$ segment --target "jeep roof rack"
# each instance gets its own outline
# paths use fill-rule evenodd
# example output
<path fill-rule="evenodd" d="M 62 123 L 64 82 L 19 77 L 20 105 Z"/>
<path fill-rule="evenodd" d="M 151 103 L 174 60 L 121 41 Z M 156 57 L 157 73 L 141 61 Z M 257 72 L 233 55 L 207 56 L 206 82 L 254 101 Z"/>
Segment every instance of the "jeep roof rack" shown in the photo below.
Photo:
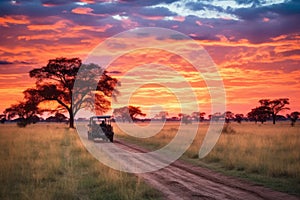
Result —
<path fill-rule="evenodd" d="M 113 117 L 109 115 L 104 115 L 102 116 L 92 116 L 91 118 L 104 119 Z"/>

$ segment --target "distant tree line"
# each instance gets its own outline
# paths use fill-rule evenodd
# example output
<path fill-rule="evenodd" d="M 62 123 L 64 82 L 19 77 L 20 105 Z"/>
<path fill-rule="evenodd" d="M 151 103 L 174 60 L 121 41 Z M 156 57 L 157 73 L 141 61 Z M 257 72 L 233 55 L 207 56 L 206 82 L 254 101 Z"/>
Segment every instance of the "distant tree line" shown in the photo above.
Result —
<path fill-rule="evenodd" d="M 226 123 L 230 123 L 231 121 L 235 121 L 239 123 L 243 121 L 254 121 L 255 123 L 259 122 L 263 123 L 268 120 L 272 120 L 272 123 L 275 124 L 277 120 L 286 120 L 286 119 L 291 121 L 291 126 L 294 126 L 296 122 L 300 116 L 300 112 L 296 111 L 292 112 L 285 117 L 278 114 L 282 111 L 291 109 L 286 106 L 289 105 L 289 98 L 280 98 L 272 100 L 268 99 L 262 99 L 258 101 L 260 105 L 254 108 L 245 116 L 239 113 L 235 115 L 232 111 L 227 111 L 223 113 L 217 112 L 213 114 L 208 115 L 208 121 L 218 121 L 222 119 Z M 200 118 L 203 121 L 205 113 L 195 112 L 190 115 L 186 115 L 180 114 L 181 116 L 185 116 L 185 118 L 189 119 L 193 119 L 198 122 Z"/>
<path fill-rule="evenodd" d="M 68 123 L 69 121 L 69 120 L 64 114 L 60 113 L 55 113 L 55 115 L 54 116 L 50 116 L 46 118 L 39 117 L 36 115 L 30 118 L 30 122 L 26 124 L 22 124 L 25 123 L 22 118 L 16 118 L 9 121 L 11 122 L 15 122 L 19 125 L 17 126 L 23 127 L 29 124 L 34 124 L 40 122 L 61 122 Z M 29 120 L 28 118 L 27 120 Z"/>
<path fill-rule="evenodd" d="M 235 114 L 231 111 L 227 111 L 223 113 L 218 112 L 208 115 L 207 121 L 205 118 L 206 112 L 193 112 L 190 114 L 179 113 L 178 117 L 174 117 L 168 118 L 169 114 L 167 111 L 161 111 L 153 117 L 155 119 L 163 122 L 166 121 L 180 121 L 185 124 L 189 124 L 193 122 L 214 121 L 218 121 L 223 120 L 227 124 L 233 121 L 238 123 L 242 123 L 242 121 L 254 121 L 255 123 L 260 122 L 262 124 L 268 120 L 272 120 L 272 123 L 275 125 L 277 120 L 290 120 L 293 127 L 300 116 L 300 112 L 295 111 L 285 116 L 279 115 L 280 112 L 284 110 L 290 110 L 285 106 L 289 105 L 289 98 L 281 98 L 273 100 L 266 99 L 262 99 L 258 101 L 260 106 L 254 108 L 249 112 L 245 115 L 240 113 Z M 126 106 L 124 107 L 115 109 L 113 112 L 116 121 L 128 122 L 149 120 L 151 119 L 146 119 L 140 120 L 137 116 L 145 117 L 146 115 L 141 111 L 140 107 L 130 106 Z"/>

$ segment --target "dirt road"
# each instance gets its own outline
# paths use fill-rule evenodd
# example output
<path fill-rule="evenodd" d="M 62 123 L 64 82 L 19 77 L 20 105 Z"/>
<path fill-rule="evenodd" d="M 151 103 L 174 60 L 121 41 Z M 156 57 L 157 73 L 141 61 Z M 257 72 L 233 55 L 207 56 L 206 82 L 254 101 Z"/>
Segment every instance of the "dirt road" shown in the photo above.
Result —
<path fill-rule="evenodd" d="M 300 198 L 283 193 L 274 191 L 264 187 L 252 184 L 230 177 L 225 176 L 207 169 L 191 165 L 181 161 L 177 161 L 165 168 L 154 172 L 149 173 L 139 174 L 145 181 L 163 193 L 165 198 L 173 200 L 180 199 L 232 199 L 250 200 L 263 199 L 277 200 L 300 199 Z M 147 152 L 143 149 L 135 145 L 125 143 L 121 141 L 116 141 L 115 144 L 128 151 L 139 152 Z"/>

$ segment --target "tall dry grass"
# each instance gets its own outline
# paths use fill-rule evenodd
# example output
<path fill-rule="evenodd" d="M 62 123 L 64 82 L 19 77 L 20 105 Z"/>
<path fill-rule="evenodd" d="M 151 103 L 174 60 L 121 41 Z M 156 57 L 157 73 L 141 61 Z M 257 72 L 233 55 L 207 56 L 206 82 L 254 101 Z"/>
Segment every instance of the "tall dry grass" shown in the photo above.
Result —
<path fill-rule="evenodd" d="M 1 161 L 0 168 L 0 199 L 156 199 L 160 197 L 158 193 L 145 184 L 138 178 L 132 174 L 128 174 L 113 170 L 101 164 L 88 153 L 83 147 L 74 129 L 67 129 L 65 125 L 55 124 L 41 124 L 31 125 L 26 128 L 19 128 L 14 124 L 6 124 L 0 126 L 0 157 Z"/>
<path fill-rule="evenodd" d="M 300 179 L 300 126 L 295 127 L 291 127 L 287 124 L 279 124 L 275 125 L 271 124 L 261 125 L 257 125 L 250 123 L 243 124 L 231 124 L 232 128 L 237 132 L 234 134 L 222 134 L 219 141 L 213 150 L 205 160 L 208 162 L 213 162 L 217 161 L 223 164 L 225 168 L 231 169 L 244 170 L 258 173 L 273 177 L 290 177 Z"/>

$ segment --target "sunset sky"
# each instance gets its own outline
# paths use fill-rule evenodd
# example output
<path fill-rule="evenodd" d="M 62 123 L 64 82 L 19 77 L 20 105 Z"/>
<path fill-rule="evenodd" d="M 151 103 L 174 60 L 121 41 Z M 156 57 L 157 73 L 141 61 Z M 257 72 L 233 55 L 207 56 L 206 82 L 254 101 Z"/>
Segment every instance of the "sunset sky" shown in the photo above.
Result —
<path fill-rule="evenodd" d="M 180 32 L 190 37 L 206 50 L 216 65 L 223 80 L 226 93 L 227 109 L 235 113 L 247 113 L 254 107 L 258 105 L 258 100 L 264 98 L 289 98 L 291 111 L 300 110 L 300 2 L 296 0 L 230 0 L 226 1 L 210 0 L 197 1 L 193 0 L 113 0 L 109 1 L 101 0 L 14 0 L 10 1 L 2 0 L 0 4 L 0 112 L 23 98 L 22 91 L 33 86 L 35 80 L 29 78 L 28 74 L 29 70 L 46 65 L 48 60 L 58 57 L 80 57 L 83 61 L 88 58 L 92 50 L 96 48 L 102 41 L 124 31 L 140 27 L 157 27 L 166 28 Z M 147 72 L 147 63 L 151 63 L 159 56 L 167 59 L 159 64 L 172 65 L 179 73 L 191 80 L 193 72 L 187 69 L 182 58 L 172 57 L 168 52 L 146 51 L 124 55 L 114 62 L 107 71 L 112 71 L 111 75 L 119 78 L 126 73 L 132 64 L 143 65 Z M 209 98 L 203 80 L 199 79 L 198 84 L 192 85 L 193 89 L 197 90 L 199 105 L 202 110 L 209 113 Z M 140 100 L 140 104 L 146 106 L 145 100 L 141 99 L 143 95 L 152 94 L 148 91 L 161 86 L 148 84 L 135 94 L 136 98 L 132 100 L 133 104 L 138 105 Z M 116 45 L 110 47 L 112 51 L 121 47 Z M 161 103 L 159 99 L 152 99 L 153 103 Z M 169 102 L 176 101 L 170 97 Z M 175 108 L 170 112 L 178 112 Z M 157 95 L 161 94 L 156 89 Z M 168 94 L 167 89 L 163 94 Z M 145 58 L 142 62 L 139 58 Z"/>

